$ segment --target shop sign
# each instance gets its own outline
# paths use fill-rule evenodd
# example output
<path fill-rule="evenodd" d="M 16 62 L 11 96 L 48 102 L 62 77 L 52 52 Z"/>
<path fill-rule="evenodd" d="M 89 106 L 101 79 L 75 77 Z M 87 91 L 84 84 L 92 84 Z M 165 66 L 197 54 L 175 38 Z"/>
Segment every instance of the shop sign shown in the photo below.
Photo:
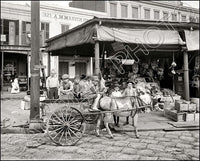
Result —
<path fill-rule="evenodd" d="M 1 33 L 1 42 L 6 42 L 6 35 L 2 35 Z"/>
<path fill-rule="evenodd" d="M 42 16 L 44 17 L 57 19 L 66 20 L 73 21 L 84 22 L 88 20 L 90 19 L 84 18 L 73 16 L 65 15 L 53 13 L 47 12 L 42 12 Z"/>

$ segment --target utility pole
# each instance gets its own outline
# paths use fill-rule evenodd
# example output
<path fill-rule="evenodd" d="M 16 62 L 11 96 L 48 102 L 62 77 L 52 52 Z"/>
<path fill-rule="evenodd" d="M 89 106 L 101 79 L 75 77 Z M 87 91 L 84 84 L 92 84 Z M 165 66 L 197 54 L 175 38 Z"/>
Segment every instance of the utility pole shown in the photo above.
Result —
<path fill-rule="evenodd" d="M 40 1 L 31 1 L 31 67 L 31 82 L 30 95 L 31 99 L 30 104 L 31 105 L 30 110 L 30 127 L 28 128 L 32 129 L 39 128 L 40 124 L 39 125 L 40 117 L 40 109 L 39 105 L 40 93 L 40 69 L 35 67 L 38 66 L 39 66 L 40 62 L 39 60 L 40 46 Z"/>

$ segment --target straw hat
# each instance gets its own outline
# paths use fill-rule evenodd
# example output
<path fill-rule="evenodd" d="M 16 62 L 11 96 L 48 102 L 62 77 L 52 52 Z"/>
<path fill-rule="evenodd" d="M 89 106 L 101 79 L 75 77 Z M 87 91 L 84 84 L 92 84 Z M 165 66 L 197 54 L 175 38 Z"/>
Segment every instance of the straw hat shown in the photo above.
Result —
<path fill-rule="evenodd" d="M 64 74 L 62 77 L 63 80 L 68 79 L 69 79 L 69 75 L 68 74 Z"/>

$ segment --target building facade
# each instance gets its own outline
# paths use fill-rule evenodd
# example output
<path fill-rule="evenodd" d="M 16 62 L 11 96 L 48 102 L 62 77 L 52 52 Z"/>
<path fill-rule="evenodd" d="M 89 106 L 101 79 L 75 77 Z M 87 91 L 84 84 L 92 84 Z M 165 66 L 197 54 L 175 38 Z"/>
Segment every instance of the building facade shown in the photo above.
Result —
<path fill-rule="evenodd" d="M 184 22 L 199 22 L 199 10 L 192 8 L 189 6 L 183 6 L 182 1 L 73 1 L 68 5 L 71 7 L 60 6 L 45 4 L 40 4 L 40 26 L 41 34 L 40 32 L 41 42 L 40 40 L 41 47 L 44 46 L 44 41 L 78 25 L 94 17 L 110 17 L 122 19 L 154 20 Z M 10 80 L 16 75 L 24 75 L 30 78 L 30 45 L 31 37 L 30 33 L 31 29 L 31 8 L 29 4 L 23 5 L 14 4 L 7 2 L 1 2 L 1 24 L 0 28 L 1 36 L 1 75 L 5 83 L 9 84 Z M 76 57 L 62 56 L 52 56 L 49 60 L 48 54 L 41 51 L 42 64 L 46 66 L 45 71 L 47 76 L 49 75 L 48 66 L 50 62 L 51 69 L 55 69 L 60 76 L 63 74 L 68 73 L 72 79 L 76 75 L 84 74 L 89 75 L 93 74 L 92 68 L 93 64 L 93 58 L 89 57 L 81 58 L 77 55 Z"/>
<path fill-rule="evenodd" d="M 1 36 L 1 75 L 5 86 L 10 84 L 11 79 L 17 76 L 25 76 L 30 77 L 30 57 L 31 53 L 30 49 L 31 35 L 31 6 L 27 4 L 25 5 L 14 4 L 7 2 L 1 2 L 1 24 L 0 28 Z M 106 13 L 99 12 L 93 11 L 88 11 L 81 9 L 69 8 L 46 4 L 40 4 L 40 35 L 41 57 L 43 64 L 46 66 L 45 71 L 48 76 L 48 53 L 42 52 L 42 48 L 45 44 L 44 45 L 45 40 L 68 30 L 76 26 L 81 24 L 86 21 L 93 18 L 94 16 L 101 17 L 105 17 Z M 61 75 L 67 73 L 73 78 L 76 74 L 90 74 L 90 58 L 81 59 L 79 58 L 51 56 L 51 60 L 50 65 L 53 70 L 53 68 Z"/>

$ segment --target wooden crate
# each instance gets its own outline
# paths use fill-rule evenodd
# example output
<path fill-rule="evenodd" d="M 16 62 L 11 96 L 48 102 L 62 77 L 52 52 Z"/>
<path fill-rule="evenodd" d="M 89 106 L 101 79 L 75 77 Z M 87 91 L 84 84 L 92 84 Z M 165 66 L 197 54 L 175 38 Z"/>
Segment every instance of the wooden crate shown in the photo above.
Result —
<path fill-rule="evenodd" d="M 186 122 L 189 121 L 199 121 L 199 113 L 185 113 L 185 117 L 184 115 Z"/>
<path fill-rule="evenodd" d="M 164 116 L 165 116 L 177 122 L 181 122 L 185 121 L 185 114 L 184 116 L 185 113 L 184 112 L 180 113 L 177 112 L 177 110 L 174 110 L 164 109 Z"/>
<path fill-rule="evenodd" d="M 175 109 L 179 112 L 185 112 L 189 111 L 192 112 L 196 111 L 197 107 L 196 104 L 183 101 L 175 101 Z"/>

